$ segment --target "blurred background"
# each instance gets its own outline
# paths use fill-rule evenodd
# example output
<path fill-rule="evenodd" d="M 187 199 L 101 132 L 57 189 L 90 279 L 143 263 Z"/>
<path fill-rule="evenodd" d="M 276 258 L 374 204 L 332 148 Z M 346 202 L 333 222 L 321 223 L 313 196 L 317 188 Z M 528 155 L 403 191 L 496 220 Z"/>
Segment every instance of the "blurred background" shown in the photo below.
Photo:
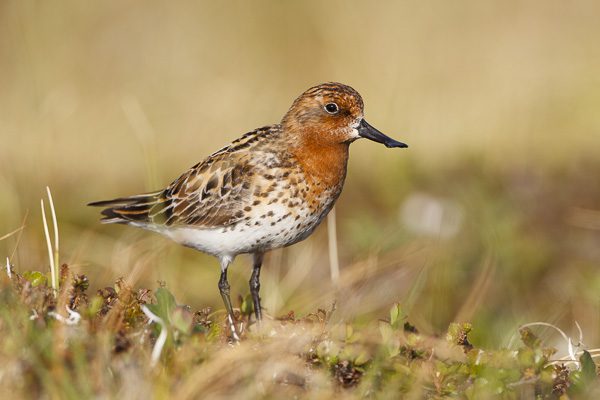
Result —
<path fill-rule="evenodd" d="M 299 316 L 338 303 L 335 318 L 358 323 L 384 317 L 391 303 L 401 301 L 415 326 L 428 333 L 444 332 L 451 320 L 474 323 L 473 341 L 479 346 L 506 345 L 520 323 L 550 321 L 576 337 L 575 320 L 582 326 L 585 344 L 598 346 L 600 330 L 600 2 L 534 1 L 530 2 L 312 1 L 206 1 L 166 3 L 154 1 L 104 1 L 95 3 L 67 0 L 61 2 L 3 1 L 0 6 L 0 237 L 24 225 L 24 230 L 0 241 L 0 257 L 9 256 L 18 271 L 49 269 L 39 203 L 48 184 L 53 192 L 60 232 L 60 260 L 89 277 L 93 288 L 109 286 L 121 275 L 136 285 L 155 288 L 162 280 L 181 302 L 197 309 L 207 306 L 222 308 L 217 286 L 219 271 L 217 260 L 129 226 L 100 226 L 98 210 L 86 207 L 87 202 L 153 190 L 165 186 L 189 167 L 249 130 L 279 121 L 295 97 L 314 84 L 333 80 L 351 85 L 363 95 L 368 122 L 411 147 L 405 151 L 392 150 L 368 141 L 353 143 L 346 186 L 337 206 L 337 230 L 341 275 L 339 293 L 331 283 L 326 223 L 306 242 L 269 254 L 262 278 L 263 305 L 272 316 L 284 315 L 293 309 Z M 229 270 L 233 293 L 246 295 L 251 261 L 242 255 Z"/>

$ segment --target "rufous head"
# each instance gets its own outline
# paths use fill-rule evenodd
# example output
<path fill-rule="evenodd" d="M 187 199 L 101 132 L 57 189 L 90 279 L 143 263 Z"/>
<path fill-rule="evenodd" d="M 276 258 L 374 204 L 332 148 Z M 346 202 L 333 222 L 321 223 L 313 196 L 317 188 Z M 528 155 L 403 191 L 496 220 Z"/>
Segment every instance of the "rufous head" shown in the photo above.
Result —
<path fill-rule="evenodd" d="M 307 139 L 314 143 L 325 145 L 348 144 L 362 137 L 381 143 L 388 147 L 409 147 L 405 144 L 397 141 L 385 135 L 367 123 L 364 118 L 364 103 L 359 93 L 351 87 L 340 83 L 330 82 L 311 87 L 296 99 L 282 120 L 283 129 L 295 135 L 299 135 L 299 139 Z"/>

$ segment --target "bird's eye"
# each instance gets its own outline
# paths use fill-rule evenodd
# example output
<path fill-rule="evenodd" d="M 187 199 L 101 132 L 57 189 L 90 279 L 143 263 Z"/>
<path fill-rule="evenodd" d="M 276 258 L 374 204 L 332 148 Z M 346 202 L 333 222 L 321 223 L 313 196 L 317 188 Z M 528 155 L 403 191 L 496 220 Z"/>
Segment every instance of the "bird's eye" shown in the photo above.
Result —
<path fill-rule="evenodd" d="M 325 105 L 325 110 L 330 114 L 336 114 L 339 110 L 338 105 L 335 103 L 329 103 Z"/>

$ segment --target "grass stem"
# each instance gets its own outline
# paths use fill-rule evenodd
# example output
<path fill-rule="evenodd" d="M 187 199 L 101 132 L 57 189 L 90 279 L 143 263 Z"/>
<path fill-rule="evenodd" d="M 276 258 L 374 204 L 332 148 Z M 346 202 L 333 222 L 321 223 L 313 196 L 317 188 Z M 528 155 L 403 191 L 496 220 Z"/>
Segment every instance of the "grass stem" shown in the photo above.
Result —
<path fill-rule="evenodd" d="M 336 222 L 336 216 L 335 207 L 333 207 L 329 214 L 327 218 L 328 236 L 328 245 L 329 255 L 330 269 L 331 279 L 333 284 L 336 289 L 336 291 L 339 286 L 339 279 L 340 275 L 339 268 L 339 260 L 337 243 Z"/>
<path fill-rule="evenodd" d="M 48 251 L 48 255 L 50 263 L 51 281 L 51 285 L 56 296 L 59 286 L 58 278 L 59 254 L 59 238 L 56 214 L 52 197 L 49 187 L 46 187 L 52 217 L 54 238 L 54 246 L 52 246 L 45 209 L 44 200 L 41 198 L 41 207 L 44 230 Z"/>

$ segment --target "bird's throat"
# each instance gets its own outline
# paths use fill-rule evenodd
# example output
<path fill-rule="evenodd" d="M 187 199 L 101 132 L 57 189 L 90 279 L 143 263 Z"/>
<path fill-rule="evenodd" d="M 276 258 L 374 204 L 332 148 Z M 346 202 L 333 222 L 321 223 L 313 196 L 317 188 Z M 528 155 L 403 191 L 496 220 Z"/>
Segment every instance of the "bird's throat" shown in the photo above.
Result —
<path fill-rule="evenodd" d="M 349 152 L 349 143 L 340 143 L 324 144 L 321 142 L 308 142 L 301 147 L 294 149 L 293 153 L 303 171 L 308 184 L 319 194 L 326 188 L 339 188 L 340 191 L 346 175 Z"/>

